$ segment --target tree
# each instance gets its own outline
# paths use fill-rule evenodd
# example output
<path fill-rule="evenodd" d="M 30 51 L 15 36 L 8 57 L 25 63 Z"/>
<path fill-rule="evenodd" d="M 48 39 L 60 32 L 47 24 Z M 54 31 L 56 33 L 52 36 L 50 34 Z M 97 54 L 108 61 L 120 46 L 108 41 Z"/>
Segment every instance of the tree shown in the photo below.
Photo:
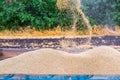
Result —
<path fill-rule="evenodd" d="M 104 25 L 108 24 L 106 25 L 112 26 L 118 24 L 119 21 L 120 23 L 120 17 L 119 19 L 120 13 L 120 0 L 82 0 L 82 4 L 83 6 L 82 7 L 84 11 L 89 18 L 92 24 L 97 24 Z"/>
<path fill-rule="evenodd" d="M 40 30 L 41 28 L 41 30 L 53 28 L 57 26 L 58 24 L 58 10 L 56 6 L 56 0 L 0 0 L 0 27 L 1 25 L 8 29 L 14 29 L 19 28 L 18 26 L 24 27 L 25 26 L 29 26 L 34 27 L 38 30 Z M 11 1 L 11 3 L 8 2 Z"/>
<path fill-rule="evenodd" d="M 115 0 L 116 2 L 116 7 L 115 5 L 116 10 L 117 11 L 113 13 L 115 14 L 114 18 L 116 22 L 116 24 L 120 26 L 120 0 Z"/>

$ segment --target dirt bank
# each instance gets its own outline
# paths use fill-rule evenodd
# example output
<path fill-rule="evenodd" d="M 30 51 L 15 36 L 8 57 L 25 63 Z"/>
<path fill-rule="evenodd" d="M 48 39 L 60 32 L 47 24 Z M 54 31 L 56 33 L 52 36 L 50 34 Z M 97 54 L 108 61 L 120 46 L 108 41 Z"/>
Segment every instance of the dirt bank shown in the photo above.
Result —
<path fill-rule="evenodd" d="M 54 37 L 52 38 L 22 38 L 8 39 L 0 38 L 0 48 L 38 48 L 36 49 L 41 48 L 62 48 L 61 42 L 65 42 L 63 44 L 67 45 L 67 47 L 73 47 L 78 46 L 83 44 L 87 44 L 86 43 L 88 39 L 88 37 L 60 37 L 56 38 Z M 94 36 L 93 38 L 92 36 L 91 45 L 96 46 L 104 45 L 109 46 L 119 46 L 120 44 L 120 36 Z"/>

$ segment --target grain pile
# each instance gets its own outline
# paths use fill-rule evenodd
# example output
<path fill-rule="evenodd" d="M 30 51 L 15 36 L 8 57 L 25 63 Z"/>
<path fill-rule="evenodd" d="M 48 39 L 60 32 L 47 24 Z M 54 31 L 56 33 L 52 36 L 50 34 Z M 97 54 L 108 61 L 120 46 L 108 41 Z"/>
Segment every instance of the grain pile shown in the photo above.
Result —
<path fill-rule="evenodd" d="M 13 73 L 18 74 L 120 74 L 120 52 L 112 48 L 108 47 L 101 46 L 103 47 L 98 47 L 87 51 L 80 54 L 71 54 L 66 52 L 54 50 L 52 49 L 42 49 L 25 53 L 16 57 L 7 59 L 2 61 L 0 61 L 0 74 L 9 74 Z"/>

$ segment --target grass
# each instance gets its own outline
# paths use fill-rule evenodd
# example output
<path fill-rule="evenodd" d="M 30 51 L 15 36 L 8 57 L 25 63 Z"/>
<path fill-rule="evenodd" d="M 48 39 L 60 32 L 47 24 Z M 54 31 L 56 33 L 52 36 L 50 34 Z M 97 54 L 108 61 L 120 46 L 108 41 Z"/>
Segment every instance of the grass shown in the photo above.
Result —
<path fill-rule="evenodd" d="M 56 28 L 51 30 L 39 31 L 38 31 L 34 29 L 32 29 L 28 27 L 24 29 L 16 30 L 14 31 L 4 30 L 0 32 L 0 37 L 5 38 L 11 37 L 12 38 L 19 37 L 17 38 L 23 37 L 27 37 L 25 38 L 29 37 L 27 38 L 31 37 L 29 38 L 36 37 L 55 37 L 66 36 L 70 37 L 77 36 L 84 36 L 89 35 L 89 31 L 87 31 L 87 30 L 83 32 L 84 31 L 80 31 L 66 30 L 62 31 L 60 27 L 59 26 Z M 115 31 L 113 31 L 105 27 L 97 26 L 95 24 L 93 31 L 93 35 L 119 35 L 120 33 L 120 27 L 116 27 Z"/>

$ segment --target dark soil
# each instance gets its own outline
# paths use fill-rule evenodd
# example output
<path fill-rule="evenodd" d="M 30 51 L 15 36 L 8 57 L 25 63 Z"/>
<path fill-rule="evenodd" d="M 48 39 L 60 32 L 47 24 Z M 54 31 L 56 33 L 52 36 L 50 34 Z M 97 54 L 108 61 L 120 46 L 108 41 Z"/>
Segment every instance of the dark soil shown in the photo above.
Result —
<path fill-rule="evenodd" d="M 29 38 L 25 39 L 0 39 L 0 48 L 61 48 L 60 41 L 64 40 L 65 41 L 75 42 L 76 46 L 77 45 L 85 44 L 87 42 L 88 38 L 84 37 L 86 38 L 67 38 L 64 37 L 60 38 L 46 38 L 28 39 Z M 118 46 L 120 45 L 120 36 L 100 36 L 98 37 L 92 37 L 91 45 L 97 46 L 104 45 L 111 46 L 109 45 Z M 71 45 L 67 47 L 72 47 L 72 45 Z M 7 46 L 6 44 L 7 42 Z"/>
<path fill-rule="evenodd" d="M 0 51 L 0 56 L 3 56 L 3 53 L 1 48 Z"/>

